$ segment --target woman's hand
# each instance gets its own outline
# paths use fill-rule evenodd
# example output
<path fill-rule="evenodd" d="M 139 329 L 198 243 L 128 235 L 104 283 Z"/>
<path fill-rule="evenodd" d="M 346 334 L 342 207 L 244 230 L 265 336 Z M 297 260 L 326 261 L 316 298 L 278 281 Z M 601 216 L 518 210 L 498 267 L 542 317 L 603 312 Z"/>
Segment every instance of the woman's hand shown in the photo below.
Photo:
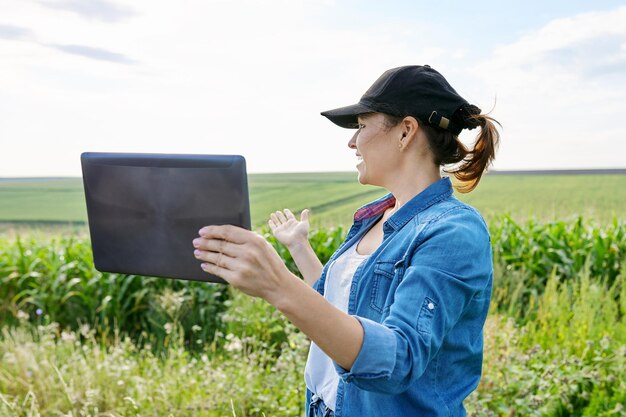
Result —
<path fill-rule="evenodd" d="M 350 369 L 360 351 L 364 336 L 363 328 L 356 318 L 345 313 L 333 306 L 316 291 L 290 272 L 273 247 L 261 236 L 248 230 L 230 225 L 204 227 L 199 231 L 200 237 L 193 240 L 195 258 L 203 260 L 202 269 L 209 273 L 219 276 L 236 288 L 249 295 L 263 298 L 278 309 L 336 362 L 345 369 Z"/>
<path fill-rule="evenodd" d="M 284 213 L 281 211 L 277 211 L 271 214 L 268 223 L 274 236 L 284 245 L 288 248 L 291 248 L 308 241 L 309 221 L 309 209 L 302 210 L 300 222 L 298 221 L 292 212 L 288 209 L 284 209 Z"/>
<path fill-rule="evenodd" d="M 219 276 L 230 284 L 249 295 L 262 298 L 275 305 L 281 291 L 291 279 L 300 280 L 289 271 L 275 249 L 261 235 L 233 225 L 205 226 L 199 232 L 200 237 L 193 240 L 193 244 L 195 248 L 194 257 L 205 262 L 201 266 L 204 271 Z"/>

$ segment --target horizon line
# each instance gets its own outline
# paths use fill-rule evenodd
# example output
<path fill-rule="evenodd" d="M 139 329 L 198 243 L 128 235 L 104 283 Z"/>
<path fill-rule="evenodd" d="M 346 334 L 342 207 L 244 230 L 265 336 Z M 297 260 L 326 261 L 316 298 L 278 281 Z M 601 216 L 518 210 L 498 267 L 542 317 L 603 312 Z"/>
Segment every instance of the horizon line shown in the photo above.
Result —
<path fill-rule="evenodd" d="M 486 171 L 483 175 L 531 175 L 554 174 L 573 175 L 596 174 L 626 174 L 626 168 L 569 168 L 565 169 L 530 169 L 508 170 L 494 170 Z M 348 174 L 350 173 L 357 174 L 357 171 L 286 171 L 284 172 L 248 172 L 248 175 L 272 175 L 315 174 Z M 23 180 L 45 180 L 68 179 L 79 179 L 83 176 L 21 176 L 19 177 L 0 177 L 0 181 Z"/>

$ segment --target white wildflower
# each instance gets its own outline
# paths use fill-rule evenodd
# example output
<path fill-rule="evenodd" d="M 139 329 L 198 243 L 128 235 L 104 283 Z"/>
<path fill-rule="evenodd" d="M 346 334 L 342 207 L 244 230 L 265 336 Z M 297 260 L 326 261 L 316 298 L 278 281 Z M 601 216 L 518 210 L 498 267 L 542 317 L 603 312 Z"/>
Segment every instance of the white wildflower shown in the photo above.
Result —
<path fill-rule="evenodd" d="M 74 333 L 62 331 L 61 335 L 61 339 L 64 341 L 76 341 L 76 337 Z"/>
<path fill-rule="evenodd" d="M 224 347 L 227 351 L 232 352 L 241 351 L 243 346 L 241 340 L 237 337 L 227 337 L 227 341 L 228 339 L 229 341 Z M 230 334 L 227 336 L 231 336 Z"/>
<path fill-rule="evenodd" d="M 90 327 L 88 324 L 84 324 L 82 325 L 81 325 L 79 330 L 80 334 L 84 337 L 88 337 L 90 332 Z"/>

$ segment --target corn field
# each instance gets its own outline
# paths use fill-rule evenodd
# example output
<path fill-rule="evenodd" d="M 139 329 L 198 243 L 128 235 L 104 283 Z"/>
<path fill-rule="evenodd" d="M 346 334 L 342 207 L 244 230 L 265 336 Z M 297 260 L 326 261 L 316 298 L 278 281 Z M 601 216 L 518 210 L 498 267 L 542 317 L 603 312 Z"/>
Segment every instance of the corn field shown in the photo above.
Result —
<path fill-rule="evenodd" d="M 226 286 L 156 278 L 100 273 L 93 268 L 89 240 L 73 237 L 53 238 L 47 241 L 19 237 L 0 241 L 0 415 L 145 416 L 297 416 L 303 413 L 304 391 L 303 371 L 308 347 L 307 338 L 264 301 L 249 299 Z M 579 218 L 572 222 L 516 222 L 508 216 L 491 220 L 495 275 L 491 311 L 485 329 L 485 353 L 482 384 L 465 402 L 471 416 L 626 416 L 626 224 L 617 220 L 601 227 Z M 324 263 L 344 238 L 346 230 L 339 228 L 311 231 L 310 239 L 318 256 Z M 298 272 L 286 249 L 273 238 L 267 229 L 261 229 L 294 273 Z"/>

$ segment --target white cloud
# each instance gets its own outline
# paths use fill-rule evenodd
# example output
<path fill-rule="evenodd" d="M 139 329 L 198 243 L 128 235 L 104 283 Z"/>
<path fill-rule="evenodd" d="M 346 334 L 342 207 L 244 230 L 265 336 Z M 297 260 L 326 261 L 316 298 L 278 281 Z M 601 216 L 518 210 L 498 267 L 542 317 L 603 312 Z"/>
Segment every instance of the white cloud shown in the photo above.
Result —
<path fill-rule="evenodd" d="M 385 69 L 412 61 L 425 62 L 442 58 L 442 48 L 419 51 L 378 27 L 360 30 L 332 27 L 319 18 L 333 12 L 333 2 L 291 1 L 274 0 L 261 2 L 191 1 L 180 3 L 143 1 L 133 3 L 134 15 L 116 22 L 96 20 L 26 2 L 0 11 L 4 19 L 36 33 L 39 44 L 0 40 L 0 50 L 16 57 L 0 78 L 0 90 L 5 98 L 0 104 L 7 121 L 0 128 L 4 151 L 0 157 L 0 175 L 79 175 L 78 155 L 83 151 L 174 152 L 187 153 L 243 153 L 251 171 L 297 171 L 354 170 L 355 158 L 346 145 L 351 133 L 335 127 L 319 115 L 320 111 L 354 102 Z M 111 52 L 104 55 L 135 61 L 134 66 L 96 60 L 83 55 L 60 54 L 44 45 L 81 45 L 80 52 Z"/>
<path fill-rule="evenodd" d="M 623 105 L 626 101 L 626 55 L 623 50 L 626 43 L 626 6 L 611 11 L 587 13 L 552 21 L 543 27 L 524 36 L 516 42 L 497 47 L 491 58 L 472 69 L 475 76 L 482 78 L 487 91 L 497 94 L 498 103 L 494 113 L 505 126 L 501 151 L 495 168 L 569 168 L 622 167 L 626 164 L 626 120 L 623 116 Z"/>
<path fill-rule="evenodd" d="M 113 2 L 106 0 L 40 0 L 39 4 L 55 9 L 69 11 L 78 14 L 79 16 L 91 19 L 113 22 L 135 15 L 131 8 L 119 5 Z"/>
<path fill-rule="evenodd" d="M 462 95 L 487 111 L 497 95 L 496 115 L 505 125 L 503 144 L 496 169 L 569 166 L 616 165 L 616 151 L 594 151 L 593 161 L 562 152 L 573 146 L 589 157 L 589 144 L 619 145 L 614 138 L 623 137 L 624 122 L 609 124 L 624 100 L 624 77 L 619 70 L 624 61 L 624 8 L 608 13 L 588 14 L 555 21 L 509 45 L 501 45 L 489 60 L 467 71 L 473 52 L 439 43 L 434 23 L 417 21 L 409 28 L 392 21 L 347 26 L 328 21 L 338 8 L 334 2 L 272 0 L 156 2 L 147 0 L 132 1 L 132 10 L 118 2 L 99 1 L 100 9 L 82 9 L 86 1 L 54 0 L 64 9 L 44 6 L 39 1 L 0 2 L 0 54 L 7 59 L 0 78 L 0 176 L 80 175 L 79 153 L 92 151 L 204 153 L 243 153 L 252 172 L 354 170 L 353 152 L 345 146 L 352 133 L 336 127 L 319 115 L 320 111 L 355 102 L 380 73 L 389 68 L 410 63 L 429 63 L 442 72 Z M 64 50 L 45 46 L 81 46 Z M 602 52 L 595 40 L 604 39 Z"/>

